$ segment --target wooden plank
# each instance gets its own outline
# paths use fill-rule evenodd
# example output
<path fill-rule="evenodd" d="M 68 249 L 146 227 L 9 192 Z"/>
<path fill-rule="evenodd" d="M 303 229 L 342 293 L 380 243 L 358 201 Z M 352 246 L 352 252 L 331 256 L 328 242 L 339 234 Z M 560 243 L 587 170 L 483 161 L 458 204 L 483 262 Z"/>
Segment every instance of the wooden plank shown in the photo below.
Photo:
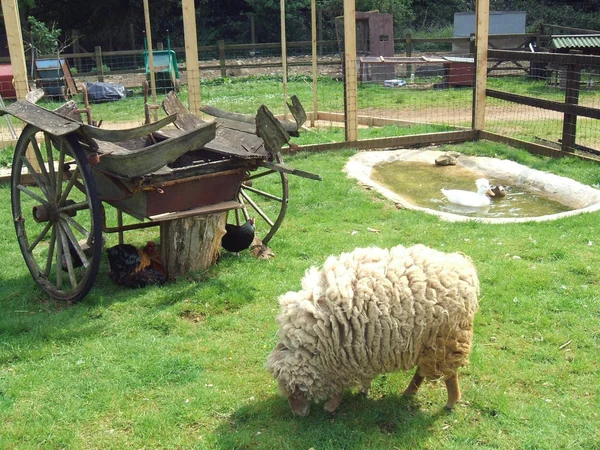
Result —
<path fill-rule="evenodd" d="M 525 96 L 501 91 L 487 89 L 486 92 L 487 96 L 516 103 L 540 108 L 553 111 L 597 119 L 600 119 L 600 109 L 593 108 L 571 104 Z"/>
<path fill-rule="evenodd" d="M 194 115 L 201 116 L 201 97 L 200 76 L 198 50 L 196 19 L 196 13 L 194 4 L 194 0 L 182 0 L 182 11 L 184 30 L 185 49 L 187 78 L 188 82 L 189 111 Z"/>
<path fill-rule="evenodd" d="M 581 75 L 581 66 L 569 65 L 567 69 L 567 77 L 565 93 L 565 104 L 572 105 L 577 105 L 579 100 L 579 90 Z M 562 151 L 573 151 L 576 139 L 577 115 L 570 113 L 565 113 L 563 122 L 562 143 Z"/>
<path fill-rule="evenodd" d="M 576 157 L 583 160 L 600 164 L 600 158 L 594 158 L 594 157 L 577 153 L 566 152 L 546 146 L 509 137 L 485 131 L 479 131 L 478 133 L 479 139 L 484 139 L 489 141 L 503 143 L 518 148 L 523 148 L 531 153 L 543 156 L 547 156 L 556 158 L 560 157 L 571 156 Z"/>
<path fill-rule="evenodd" d="M 258 137 L 263 138 L 265 149 L 272 155 L 273 155 L 280 151 L 282 146 L 289 141 L 290 137 L 279 121 L 271 113 L 266 106 L 261 105 L 256 116 L 256 129 Z"/>
<path fill-rule="evenodd" d="M 88 137 L 102 141 L 109 142 L 119 142 L 131 139 L 135 139 L 146 136 L 155 131 L 159 130 L 177 119 L 177 115 L 172 115 L 162 119 L 158 122 L 154 122 L 134 128 L 121 130 L 111 130 L 83 124 L 82 129 L 83 131 Z"/>
<path fill-rule="evenodd" d="M 356 64 L 357 60 L 356 47 L 356 19 L 355 0 L 344 0 L 343 5 L 344 15 L 343 19 L 344 27 L 344 58 L 345 110 L 345 135 L 346 141 L 353 142 L 358 140 L 357 105 L 357 71 Z"/>
<path fill-rule="evenodd" d="M 299 130 L 306 121 L 307 117 L 306 113 L 299 99 L 296 95 L 292 95 L 291 99 L 292 103 L 286 103 L 293 116 L 296 123 L 296 128 Z"/>
<path fill-rule="evenodd" d="M 318 152 L 347 149 L 371 150 L 380 148 L 387 149 L 391 149 L 421 145 L 462 142 L 476 139 L 477 131 L 469 130 L 422 134 L 418 135 L 384 138 L 361 140 L 357 142 L 340 142 L 321 144 L 304 145 L 299 147 L 298 151 L 314 152 Z"/>
<path fill-rule="evenodd" d="M 286 164 L 278 163 L 265 162 L 260 165 L 269 168 L 278 172 L 295 175 L 301 177 L 315 180 L 322 181 L 321 176 L 285 165 Z"/>
<path fill-rule="evenodd" d="M 176 119 L 173 124 L 179 129 L 189 131 L 200 126 L 206 122 L 190 112 L 181 101 L 175 93 L 172 91 L 167 94 L 167 97 L 163 100 L 162 105 L 163 110 L 169 115 L 176 115 Z"/>
<path fill-rule="evenodd" d="M 234 201 L 226 201 L 218 204 L 199 207 L 186 211 L 166 213 L 148 217 L 152 222 L 157 222 L 182 218 L 187 217 L 197 216 L 217 213 L 237 209 L 241 209 L 242 207 L 241 203 Z"/>
<path fill-rule="evenodd" d="M 81 128 L 82 124 L 73 120 L 60 115 L 54 112 L 33 104 L 26 100 L 20 100 L 4 108 L 0 108 L 0 115 L 9 114 L 21 120 L 55 136 L 62 136 L 73 132 Z"/>
<path fill-rule="evenodd" d="M 201 148 L 215 137 L 216 124 L 209 123 L 200 128 L 193 130 L 182 135 L 138 150 L 129 150 L 110 142 L 98 141 L 98 151 L 101 155 L 100 161 L 96 167 L 117 177 L 128 179 L 141 176 L 155 171 L 167 164 L 174 161 L 186 152 Z"/>
<path fill-rule="evenodd" d="M 509 60 L 538 61 L 550 62 L 567 65 L 571 64 L 596 67 L 600 66 L 600 56 L 588 55 L 571 54 L 540 52 L 532 52 L 501 50 L 489 50 L 488 55 L 489 58 Z"/>
<path fill-rule="evenodd" d="M 486 97 L 487 75 L 488 51 L 489 19 L 489 0 L 477 0 L 476 7 L 476 64 L 475 85 L 473 103 L 473 112 L 472 127 L 477 130 L 482 130 L 485 125 L 485 115 Z"/>
<path fill-rule="evenodd" d="M 1 1 L 5 27 L 7 38 L 16 94 L 18 99 L 24 99 L 29 90 L 26 65 L 24 52 L 20 18 L 18 4 L 17 0 L 3 0 Z"/>
<path fill-rule="evenodd" d="M 285 14 L 286 16 L 285 0 L 280 0 L 280 30 L 281 56 L 282 54 L 281 63 L 282 68 L 283 102 L 284 120 L 287 120 L 287 112 L 286 108 L 287 98 L 287 89 L 288 85 L 287 80 L 287 46 L 286 29 L 286 25 Z"/>

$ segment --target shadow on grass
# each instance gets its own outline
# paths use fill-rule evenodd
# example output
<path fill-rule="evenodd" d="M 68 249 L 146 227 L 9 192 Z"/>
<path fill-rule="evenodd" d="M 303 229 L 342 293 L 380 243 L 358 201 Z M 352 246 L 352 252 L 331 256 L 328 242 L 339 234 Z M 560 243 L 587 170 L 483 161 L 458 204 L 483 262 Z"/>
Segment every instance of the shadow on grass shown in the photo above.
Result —
<path fill-rule="evenodd" d="M 333 415 L 324 411 L 321 404 L 312 404 L 310 416 L 303 418 L 294 417 L 285 399 L 275 396 L 266 400 L 245 405 L 233 413 L 217 429 L 215 447 L 221 449 L 264 448 L 291 449 L 358 449 L 391 448 L 389 443 L 395 443 L 400 448 L 416 448 L 433 434 L 431 430 L 440 419 L 452 414 L 444 410 L 442 406 L 432 415 L 421 410 L 417 401 L 396 394 L 377 399 L 369 398 L 347 392 L 338 410 Z"/>

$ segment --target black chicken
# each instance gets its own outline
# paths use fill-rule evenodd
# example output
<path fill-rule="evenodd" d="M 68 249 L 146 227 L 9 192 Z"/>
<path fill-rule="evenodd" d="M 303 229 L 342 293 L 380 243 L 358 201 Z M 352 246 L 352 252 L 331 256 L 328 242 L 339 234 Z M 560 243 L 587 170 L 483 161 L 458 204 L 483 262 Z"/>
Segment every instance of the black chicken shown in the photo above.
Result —
<path fill-rule="evenodd" d="M 222 247 L 229 252 L 237 253 L 250 247 L 254 239 L 255 233 L 254 218 L 251 218 L 242 225 L 226 224 L 225 226 L 226 232 L 222 239 Z"/>
<path fill-rule="evenodd" d="M 143 249 L 138 249 L 134 246 L 129 244 L 119 244 L 107 250 L 109 265 L 109 277 L 116 283 L 128 287 L 136 288 L 146 286 L 150 284 L 163 284 L 166 280 L 166 271 L 157 259 L 157 254 L 155 246 L 153 242 L 149 242 Z"/>

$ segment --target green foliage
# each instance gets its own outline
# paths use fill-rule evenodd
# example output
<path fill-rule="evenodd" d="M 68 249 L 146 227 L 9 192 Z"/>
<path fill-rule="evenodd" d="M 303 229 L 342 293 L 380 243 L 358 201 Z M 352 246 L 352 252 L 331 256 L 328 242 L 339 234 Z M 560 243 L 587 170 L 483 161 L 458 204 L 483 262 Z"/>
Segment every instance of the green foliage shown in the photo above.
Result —
<path fill-rule="evenodd" d="M 29 16 L 27 20 L 30 28 L 28 33 L 29 35 L 29 41 L 28 43 L 30 47 L 35 49 L 39 55 L 49 55 L 57 53 L 59 49 L 59 40 L 62 30 L 59 28 L 55 28 L 55 24 L 53 23 L 50 28 L 45 24 L 32 16 Z"/>

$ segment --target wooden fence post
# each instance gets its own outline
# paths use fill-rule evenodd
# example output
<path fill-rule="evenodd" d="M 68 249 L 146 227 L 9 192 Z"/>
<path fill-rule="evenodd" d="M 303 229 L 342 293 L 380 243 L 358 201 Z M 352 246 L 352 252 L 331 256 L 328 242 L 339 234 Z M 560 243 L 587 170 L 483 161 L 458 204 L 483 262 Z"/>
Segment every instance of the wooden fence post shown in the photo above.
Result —
<path fill-rule="evenodd" d="M 412 55 L 413 44 L 412 41 L 412 34 L 407 32 L 406 37 L 406 50 L 405 48 L 406 53 L 406 57 L 411 57 Z M 412 73 L 412 65 L 408 63 L 407 68 L 407 74 L 409 78 Z"/>
<path fill-rule="evenodd" d="M 222 77 L 226 77 L 227 73 L 226 74 L 225 51 L 225 44 L 224 40 L 219 40 L 217 43 L 220 63 L 221 75 Z"/>
<path fill-rule="evenodd" d="M 578 105 L 581 73 L 581 66 L 572 64 L 567 65 L 567 76 L 565 94 L 565 104 L 574 105 Z M 576 140 L 577 115 L 575 114 L 565 113 L 564 115 L 561 150 L 567 152 L 573 152 Z"/>
<path fill-rule="evenodd" d="M 103 66 L 102 53 L 101 46 L 95 46 L 95 55 L 96 65 L 98 77 L 98 82 L 104 82 L 104 71 Z"/>

